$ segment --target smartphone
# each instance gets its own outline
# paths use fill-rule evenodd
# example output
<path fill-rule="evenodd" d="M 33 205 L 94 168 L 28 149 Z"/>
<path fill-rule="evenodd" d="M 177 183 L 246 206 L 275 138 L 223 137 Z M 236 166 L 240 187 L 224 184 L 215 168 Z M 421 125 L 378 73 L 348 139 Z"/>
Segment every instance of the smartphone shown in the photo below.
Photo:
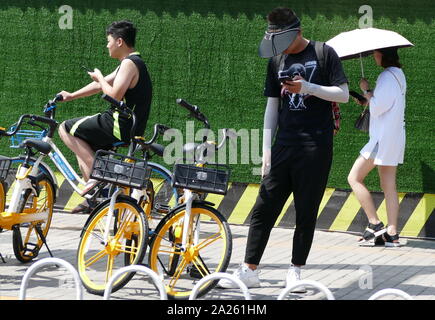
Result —
<path fill-rule="evenodd" d="M 351 90 L 350 92 L 349 90 L 349 94 L 360 101 L 362 103 L 364 103 L 368 100 L 365 97 L 360 94 L 356 92 Z"/>
<path fill-rule="evenodd" d="M 83 65 L 81 67 L 85 70 L 87 71 L 85 72 L 93 72 L 95 71 Z"/>
<path fill-rule="evenodd" d="M 283 77 L 279 77 L 278 80 L 282 83 L 286 83 L 288 81 L 293 81 L 292 78 L 293 77 L 285 76 Z"/>

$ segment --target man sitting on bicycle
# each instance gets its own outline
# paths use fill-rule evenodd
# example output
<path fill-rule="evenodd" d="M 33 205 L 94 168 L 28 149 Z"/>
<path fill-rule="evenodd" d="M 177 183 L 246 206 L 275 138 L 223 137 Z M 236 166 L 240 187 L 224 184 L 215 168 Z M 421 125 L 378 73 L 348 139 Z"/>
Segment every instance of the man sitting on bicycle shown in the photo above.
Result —
<path fill-rule="evenodd" d="M 111 24 L 106 30 L 109 54 L 113 58 L 118 59 L 121 63 L 112 73 L 104 77 L 99 69 L 88 72 L 94 81 L 86 86 L 72 93 L 65 91 L 59 92 L 63 97 L 63 101 L 71 101 L 79 98 L 86 97 L 102 92 L 118 100 L 124 100 L 129 108 L 134 112 L 137 124 L 135 132 L 136 137 L 143 135 L 149 115 L 152 96 L 152 83 L 146 65 L 134 48 L 135 44 L 136 29 L 130 21 L 119 21 Z M 60 125 L 59 134 L 64 143 L 75 153 L 84 179 L 87 183 L 84 194 L 95 185 L 95 181 L 89 179 L 91 173 L 95 152 L 100 149 L 108 150 L 112 148 L 114 143 L 123 141 L 127 143 L 131 140 L 130 133 L 132 125 L 132 118 L 113 107 L 103 112 L 94 115 L 67 120 Z M 73 213 L 89 211 L 89 206 L 81 205 L 73 210 Z"/>

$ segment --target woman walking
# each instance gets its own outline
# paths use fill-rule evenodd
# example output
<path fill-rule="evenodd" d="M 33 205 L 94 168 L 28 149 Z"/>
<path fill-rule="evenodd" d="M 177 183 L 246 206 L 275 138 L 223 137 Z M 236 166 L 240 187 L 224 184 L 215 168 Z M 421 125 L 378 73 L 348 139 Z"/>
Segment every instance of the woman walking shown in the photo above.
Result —
<path fill-rule="evenodd" d="M 400 64 L 396 48 L 374 50 L 375 63 L 385 69 L 378 77 L 374 91 L 370 90 L 370 85 L 366 79 L 361 79 L 360 87 L 363 92 L 370 110 L 369 142 L 363 147 L 348 176 L 348 181 L 356 197 L 367 215 L 369 223 L 360 240 L 360 245 L 364 245 L 375 239 L 375 243 L 384 242 L 387 247 L 400 247 L 399 236 L 397 228 L 399 203 L 396 187 L 396 181 L 397 165 L 403 163 L 405 144 L 405 127 L 404 120 L 406 85 L 406 80 Z M 374 203 L 369 191 L 364 183 L 364 179 L 376 166 L 380 179 L 380 185 L 385 195 L 388 224 L 387 228 L 378 217 Z"/>

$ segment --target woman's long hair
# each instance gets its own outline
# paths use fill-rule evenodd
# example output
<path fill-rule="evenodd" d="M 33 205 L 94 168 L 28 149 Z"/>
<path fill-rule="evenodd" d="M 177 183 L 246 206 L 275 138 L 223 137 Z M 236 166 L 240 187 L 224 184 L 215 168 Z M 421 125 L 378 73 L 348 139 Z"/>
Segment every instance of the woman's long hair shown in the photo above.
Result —
<path fill-rule="evenodd" d="M 397 53 L 398 48 L 384 48 L 382 49 L 378 49 L 378 51 L 382 53 L 382 57 L 381 66 L 385 68 L 390 67 L 396 67 L 401 68 L 402 66 L 399 60 L 398 51 Z"/>

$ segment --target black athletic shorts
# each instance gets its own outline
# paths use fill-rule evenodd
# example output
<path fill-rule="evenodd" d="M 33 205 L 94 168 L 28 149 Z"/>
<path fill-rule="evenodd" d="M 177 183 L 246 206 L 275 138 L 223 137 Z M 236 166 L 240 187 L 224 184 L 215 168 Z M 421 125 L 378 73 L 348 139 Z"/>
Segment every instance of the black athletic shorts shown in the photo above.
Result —
<path fill-rule="evenodd" d="M 88 143 L 93 150 L 96 151 L 101 149 L 106 150 L 112 149 L 113 145 L 118 142 L 124 142 L 128 143 L 131 127 L 127 124 L 123 118 L 119 118 L 117 124 L 111 112 L 105 112 L 90 116 L 76 118 L 65 121 L 65 128 L 68 133 L 83 140 Z"/>

